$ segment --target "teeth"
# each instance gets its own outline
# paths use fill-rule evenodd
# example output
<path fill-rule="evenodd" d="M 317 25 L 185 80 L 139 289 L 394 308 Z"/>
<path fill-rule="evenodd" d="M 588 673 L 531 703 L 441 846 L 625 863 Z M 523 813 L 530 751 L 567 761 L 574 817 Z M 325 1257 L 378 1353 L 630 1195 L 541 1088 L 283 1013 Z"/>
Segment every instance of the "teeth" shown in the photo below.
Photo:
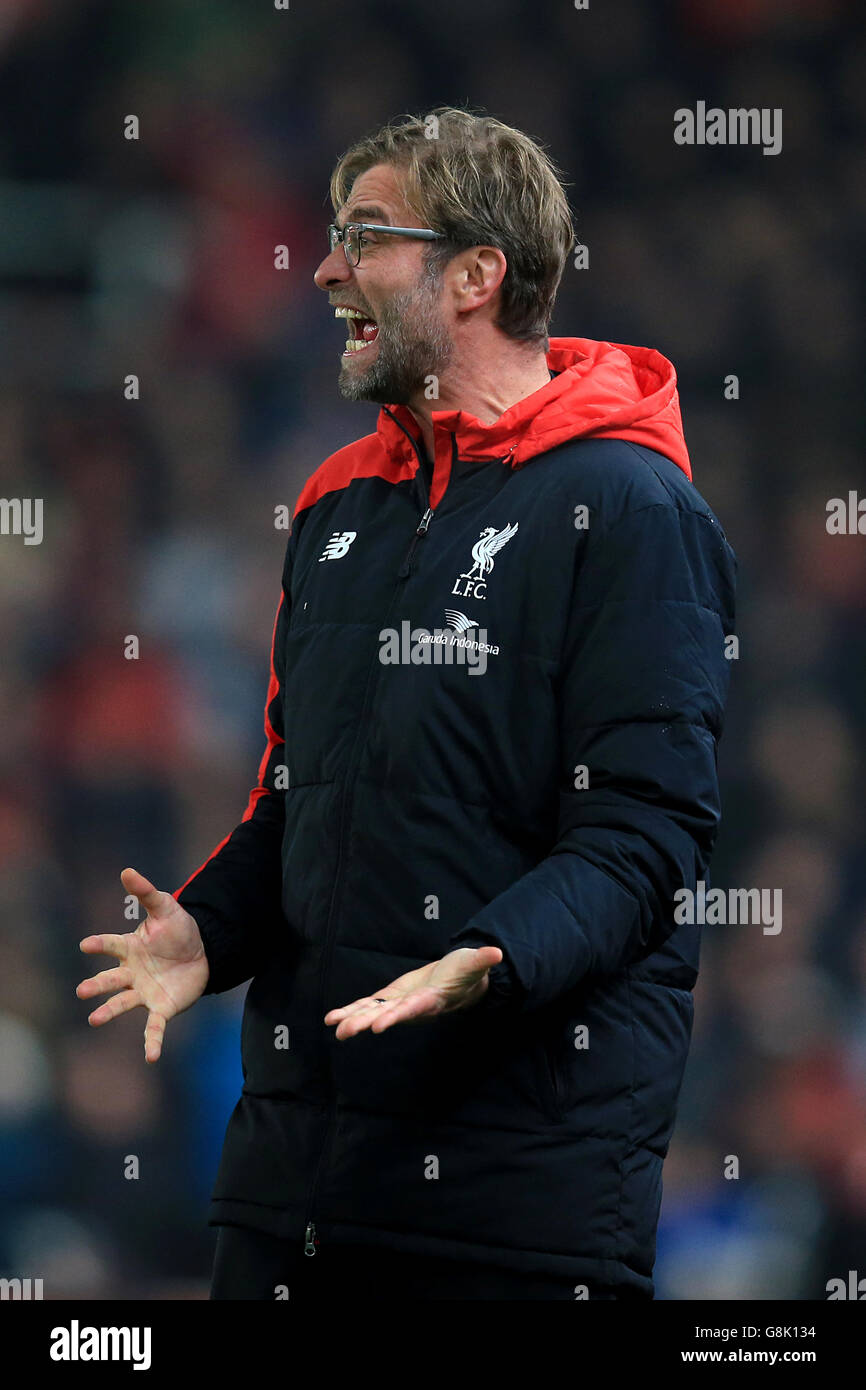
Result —
<path fill-rule="evenodd" d="M 349 306 L 340 306 L 335 309 L 335 317 L 344 318 L 364 319 L 368 317 L 359 311 Z"/>
<path fill-rule="evenodd" d="M 370 341 L 374 341 L 376 340 L 352 339 L 348 339 L 346 342 L 346 352 L 363 350 L 370 346 Z"/>

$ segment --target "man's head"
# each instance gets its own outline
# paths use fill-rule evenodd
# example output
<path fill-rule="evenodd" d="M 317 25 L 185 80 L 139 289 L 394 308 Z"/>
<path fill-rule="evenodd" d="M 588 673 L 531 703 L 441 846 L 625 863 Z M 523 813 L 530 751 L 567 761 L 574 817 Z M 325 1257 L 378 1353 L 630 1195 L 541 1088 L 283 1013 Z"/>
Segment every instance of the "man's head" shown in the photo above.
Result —
<path fill-rule="evenodd" d="M 439 108 L 425 117 L 406 117 L 356 144 L 341 157 L 332 175 L 330 192 L 337 226 L 363 222 L 437 231 L 442 239 L 420 240 L 378 232 L 362 233 L 359 264 L 352 267 L 338 244 L 317 269 L 315 283 L 328 292 L 332 305 L 355 309 L 372 322 L 365 328 L 361 319 L 345 319 L 352 338 L 369 345 L 344 351 L 339 387 L 346 398 L 408 403 L 433 375 L 439 379 L 450 364 L 467 358 L 487 341 L 482 335 L 497 334 L 502 344 L 542 353 L 547 350 L 549 322 L 558 285 L 575 238 L 568 203 L 558 172 L 542 149 L 528 137 L 494 119 L 451 108 Z"/>

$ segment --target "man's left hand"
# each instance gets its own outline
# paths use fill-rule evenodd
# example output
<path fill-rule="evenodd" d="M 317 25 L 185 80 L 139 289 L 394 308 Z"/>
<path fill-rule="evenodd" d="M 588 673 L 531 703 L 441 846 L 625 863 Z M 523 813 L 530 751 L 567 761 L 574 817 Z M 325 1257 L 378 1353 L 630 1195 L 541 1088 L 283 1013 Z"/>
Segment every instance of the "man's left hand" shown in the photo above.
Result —
<path fill-rule="evenodd" d="M 476 948 L 466 947 L 455 949 L 442 958 L 405 974 L 377 992 L 377 996 L 361 998 L 348 1005 L 332 1010 L 323 1017 L 326 1025 L 338 1025 L 335 1038 L 344 1040 L 367 1028 L 377 1034 L 398 1023 L 418 1021 L 441 1014 L 471 1007 L 479 1002 L 488 989 L 488 971 L 503 959 L 503 952 L 497 947 L 485 946 Z M 375 1002 L 384 998 L 386 1003 Z"/>

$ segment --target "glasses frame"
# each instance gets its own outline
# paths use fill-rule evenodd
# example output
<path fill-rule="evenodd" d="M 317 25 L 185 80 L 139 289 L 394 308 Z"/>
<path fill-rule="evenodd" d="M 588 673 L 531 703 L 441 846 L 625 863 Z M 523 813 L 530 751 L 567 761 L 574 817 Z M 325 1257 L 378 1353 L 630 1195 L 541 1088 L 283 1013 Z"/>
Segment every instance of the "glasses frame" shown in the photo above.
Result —
<path fill-rule="evenodd" d="M 362 249 L 360 243 L 360 236 L 358 242 L 358 259 L 353 261 L 350 255 L 349 246 L 345 238 L 347 231 L 351 229 L 359 232 L 370 231 L 424 240 L 446 239 L 444 234 L 428 229 L 399 227 L 388 225 L 348 221 L 341 227 L 331 223 L 328 227 L 329 250 L 332 254 L 337 246 L 342 245 L 347 262 L 352 269 L 356 268 L 360 263 Z"/>

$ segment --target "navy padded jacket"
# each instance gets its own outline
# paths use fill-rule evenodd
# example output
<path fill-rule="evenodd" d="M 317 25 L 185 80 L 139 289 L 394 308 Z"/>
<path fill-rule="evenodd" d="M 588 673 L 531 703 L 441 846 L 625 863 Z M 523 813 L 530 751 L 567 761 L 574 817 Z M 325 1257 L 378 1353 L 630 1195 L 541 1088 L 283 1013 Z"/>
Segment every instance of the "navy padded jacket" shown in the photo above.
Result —
<path fill-rule="evenodd" d="M 242 1023 L 243 1090 L 229 1124 L 209 1219 L 269 1231 L 314 1248 L 345 1241 L 630 1286 L 650 1297 L 663 1169 L 689 1046 L 700 928 L 674 924 L 674 892 L 705 878 L 720 816 L 716 757 L 731 667 L 724 639 L 733 632 L 735 560 L 720 525 L 692 483 L 672 365 L 656 351 L 579 339 L 550 340 L 551 382 L 487 426 L 461 411 L 434 412 L 436 452 L 428 475 L 415 417 L 403 406 L 382 407 L 376 432 L 331 455 L 307 482 L 293 516 L 274 631 L 263 762 L 242 821 L 175 896 L 198 921 L 210 967 L 209 994 L 250 981 Z M 462 945 L 501 947 L 486 996 L 474 1008 L 337 1042 L 323 1015 Z"/>

